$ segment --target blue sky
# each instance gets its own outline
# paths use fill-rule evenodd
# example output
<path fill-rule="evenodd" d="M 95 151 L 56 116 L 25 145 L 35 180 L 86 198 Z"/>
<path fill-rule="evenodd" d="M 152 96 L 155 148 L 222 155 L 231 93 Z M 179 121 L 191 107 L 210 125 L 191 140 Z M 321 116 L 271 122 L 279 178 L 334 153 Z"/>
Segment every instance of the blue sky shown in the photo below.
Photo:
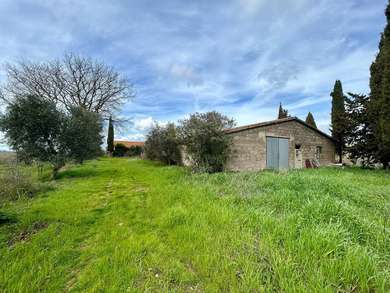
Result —
<path fill-rule="evenodd" d="M 114 67 L 128 77 L 134 85 L 137 97 L 123 107 L 122 115 L 133 119 L 133 123 L 117 134 L 117 138 L 142 140 L 149 127 L 157 121 L 163 123 L 184 118 L 191 112 L 216 110 L 234 118 L 239 125 L 275 119 L 279 101 L 289 110 L 290 114 L 304 119 L 308 111 L 312 112 L 320 128 L 328 132 L 330 116 L 330 92 L 336 79 L 341 79 L 346 92 L 368 93 L 369 67 L 375 56 L 380 35 L 385 25 L 384 10 L 388 0 L 278 0 L 188 1 L 168 0 L 160 1 L 136 0 L 130 1 L 66 0 L 1 0 L 0 5 L 0 63 L 9 62 L 24 58 L 40 61 L 60 57 L 66 52 L 73 52 L 99 59 Z M 4 81 L 4 72 L 0 70 L 0 81 Z"/>

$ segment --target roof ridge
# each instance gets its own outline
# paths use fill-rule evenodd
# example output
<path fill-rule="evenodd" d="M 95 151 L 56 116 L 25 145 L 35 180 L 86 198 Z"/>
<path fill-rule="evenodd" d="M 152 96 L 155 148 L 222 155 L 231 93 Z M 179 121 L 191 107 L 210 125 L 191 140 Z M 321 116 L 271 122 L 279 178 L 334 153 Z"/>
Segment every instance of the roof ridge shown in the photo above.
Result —
<path fill-rule="evenodd" d="M 265 126 L 282 123 L 290 121 L 296 121 L 311 129 L 328 138 L 332 140 L 334 140 L 331 136 L 320 130 L 308 124 L 304 121 L 295 116 L 289 116 L 289 117 L 278 119 L 250 124 L 237 127 L 228 129 L 225 130 L 226 133 L 233 133 L 243 131 L 250 129 L 254 129 L 260 127 Z"/>

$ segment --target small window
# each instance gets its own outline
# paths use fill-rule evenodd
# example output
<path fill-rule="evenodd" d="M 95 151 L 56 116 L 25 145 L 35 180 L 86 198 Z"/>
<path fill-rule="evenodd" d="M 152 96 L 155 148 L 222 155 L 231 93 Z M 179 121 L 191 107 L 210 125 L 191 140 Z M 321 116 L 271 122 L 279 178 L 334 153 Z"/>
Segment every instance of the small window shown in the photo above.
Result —
<path fill-rule="evenodd" d="M 301 149 L 301 144 L 295 144 L 295 149 L 297 150 Z"/>
<path fill-rule="evenodd" d="M 322 152 L 322 148 L 321 146 L 317 146 L 316 148 L 315 157 L 316 160 L 320 161 L 321 154 Z"/>

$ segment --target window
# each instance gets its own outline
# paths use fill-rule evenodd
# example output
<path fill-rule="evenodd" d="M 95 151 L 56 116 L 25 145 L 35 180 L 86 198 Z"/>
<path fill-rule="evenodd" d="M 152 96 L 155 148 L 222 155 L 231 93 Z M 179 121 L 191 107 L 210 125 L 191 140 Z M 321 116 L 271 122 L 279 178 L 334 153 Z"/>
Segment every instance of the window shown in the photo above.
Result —
<path fill-rule="evenodd" d="M 316 146 L 315 158 L 319 163 L 321 155 L 322 151 L 322 146 Z"/>

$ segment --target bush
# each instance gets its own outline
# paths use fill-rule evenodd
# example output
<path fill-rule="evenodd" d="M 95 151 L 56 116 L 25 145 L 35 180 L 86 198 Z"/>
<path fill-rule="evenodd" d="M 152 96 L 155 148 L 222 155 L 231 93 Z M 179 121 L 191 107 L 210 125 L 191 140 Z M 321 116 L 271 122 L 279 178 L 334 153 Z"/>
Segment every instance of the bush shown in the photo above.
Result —
<path fill-rule="evenodd" d="M 131 146 L 129 149 L 129 153 L 128 151 L 129 156 L 141 156 L 143 152 L 143 147 L 139 146 Z"/>
<path fill-rule="evenodd" d="M 115 157 L 123 157 L 128 155 L 130 149 L 124 145 L 122 144 L 116 144 L 114 148 L 113 155 Z"/>
<path fill-rule="evenodd" d="M 44 184 L 39 181 L 38 175 L 33 172 L 35 166 L 29 166 L 21 165 L 15 162 L 4 165 L 6 164 L 1 165 L 0 182 L 0 202 L 6 200 L 15 200 L 24 197 L 32 197 L 44 187 Z"/>
<path fill-rule="evenodd" d="M 145 156 L 149 159 L 159 161 L 165 164 L 172 165 L 181 165 L 181 156 L 180 147 L 178 139 L 175 125 L 173 123 L 169 123 L 165 126 L 161 126 L 157 125 L 151 129 L 147 136 L 145 144 Z"/>
<path fill-rule="evenodd" d="M 132 146 L 129 148 L 124 145 L 119 143 L 120 144 L 116 144 L 113 152 L 113 156 L 116 157 L 135 156 L 141 156 L 141 155 L 143 152 L 143 148 L 140 146 Z"/>
<path fill-rule="evenodd" d="M 204 171 L 209 173 L 222 171 L 223 170 L 231 149 L 231 138 L 223 131 L 234 126 L 234 120 L 228 118 L 217 112 L 213 111 L 214 112 L 192 114 L 189 119 L 183 120 L 179 128 L 180 140 L 185 147 L 186 152 L 195 169 L 199 171 Z"/>

